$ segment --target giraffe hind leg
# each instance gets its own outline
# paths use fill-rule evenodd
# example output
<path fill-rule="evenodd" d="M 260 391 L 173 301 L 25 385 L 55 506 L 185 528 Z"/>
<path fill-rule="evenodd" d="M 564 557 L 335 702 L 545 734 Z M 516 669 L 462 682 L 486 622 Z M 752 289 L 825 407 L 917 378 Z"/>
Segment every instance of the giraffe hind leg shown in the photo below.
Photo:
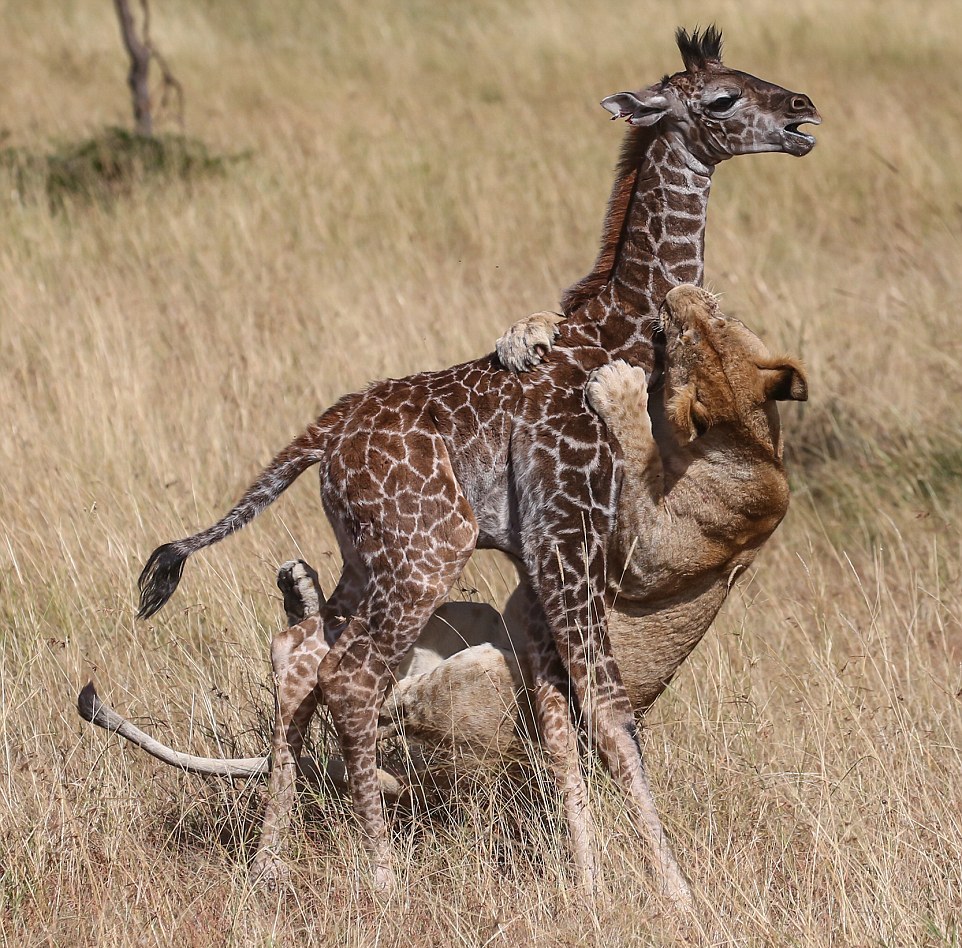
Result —
<path fill-rule="evenodd" d="M 272 741 L 271 768 L 267 799 L 258 849 L 251 867 L 251 875 L 254 880 L 273 886 L 287 879 L 288 871 L 282 859 L 282 850 L 288 832 L 295 795 L 297 763 L 310 722 L 316 710 L 320 696 L 317 684 L 317 669 L 329 651 L 319 618 L 315 616 L 280 632 L 272 639 L 271 658 L 276 681 L 275 726 Z"/>
<path fill-rule="evenodd" d="M 377 777 L 376 747 L 378 723 L 384 698 L 393 680 L 393 670 L 420 633 L 434 608 L 443 600 L 463 566 L 466 556 L 450 568 L 430 590 L 420 587 L 413 593 L 395 587 L 385 599 L 364 602 L 318 669 L 320 690 L 337 732 L 349 781 L 354 809 L 362 830 L 365 844 L 372 856 L 375 889 L 383 892 L 391 888 L 393 882 L 387 829 Z"/>
<path fill-rule="evenodd" d="M 409 506 L 412 529 L 402 534 L 389 523 L 365 531 L 354 551 L 366 574 L 366 590 L 357 609 L 318 668 L 318 685 L 337 731 L 348 776 L 354 808 L 374 864 L 375 889 L 387 890 L 393 881 L 386 824 L 377 779 L 376 746 L 379 712 L 398 665 L 417 639 L 434 609 L 444 601 L 474 548 L 478 533 L 477 524 L 452 472 L 438 479 L 431 501 Z"/>

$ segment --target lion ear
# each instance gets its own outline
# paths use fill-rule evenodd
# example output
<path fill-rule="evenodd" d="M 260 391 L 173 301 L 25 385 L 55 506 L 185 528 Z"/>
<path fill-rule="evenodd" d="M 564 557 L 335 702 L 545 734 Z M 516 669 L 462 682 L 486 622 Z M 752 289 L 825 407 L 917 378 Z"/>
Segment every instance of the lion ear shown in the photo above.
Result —
<path fill-rule="evenodd" d="M 696 388 L 691 384 L 687 384 L 672 398 L 668 408 L 668 412 L 678 430 L 687 437 L 687 442 L 692 442 L 707 431 L 711 423 L 711 418 L 705 405 L 698 400 Z"/>
<path fill-rule="evenodd" d="M 808 387 L 806 375 L 800 364 L 790 359 L 786 359 L 759 366 L 763 377 L 763 388 L 766 400 L 785 400 L 806 401 L 808 397 Z"/>

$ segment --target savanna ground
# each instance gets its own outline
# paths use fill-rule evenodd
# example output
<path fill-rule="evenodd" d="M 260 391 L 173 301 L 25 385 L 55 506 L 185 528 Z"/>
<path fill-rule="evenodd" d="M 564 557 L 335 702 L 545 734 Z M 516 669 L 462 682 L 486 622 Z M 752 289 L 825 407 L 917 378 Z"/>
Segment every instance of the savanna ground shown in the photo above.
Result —
<path fill-rule="evenodd" d="M 177 598 L 150 624 L 134 622 L 135 577 L 153 545 L 213 522 L 272 453 L 333 399 L 375 377 L 443 366 L 483 353 L 515 318 L 546 307 L 592 264 L 621 131 L 596 104 L 604 94 L 649 83 L 678 67 L 672 28 L 715 20 L 726 30 L 729 63 L 811 95 L 826 119 L 811 157 L 757 156 L 723 165 L 716 174 L 708 234 L 708 283 L 774 346 L 806 359 L 812 400 L 784 410 L 795 497 L 787 519 L 647 725 L 646 752 L 655 792 L 678 855 L 697 891 L 696 942 L 738 945 L 958 945 L 962 926 L 962 533 L 961 375 L 957 285 L 962 249 L 962 39 L 955 2 L 647 3 L 298 3 L 157 1 L 153 33 L 188 91 L 187 132 L 233 160 L 215 175 L 137 180 L 109 200 L 51 199 L 31 176 L 0 171 L 0 736 L 0 930 L 6 945 L 573 945 L 670 944 L 679 937 L 651 899 L 644 863 L 602 778 L 595 782 L 605 836 L 605 889 L 589 904 L 568 893 L 566 852 L 549 794 L 513 794 L 504 781 L 466 790 L 461 806 L 396 818 L 400 892 L 384 906 L 369 897 L 358 841 L 342 802 L 305 801 L 290 849 L 296 890 L 276 897 L 250 890 L 245 877 L 261 789 L 184 777 L 81 722 L 73 711 L 77 689 L 91 674 L 112 703 L 187 750 L 255 755 L 267 749 L 271 706 L 267 645 L 280 620 L 274 567 L 298 552 L 319 566 L 328 590 L 337 571 L 335 547 L 309 476 L 247 532 L 192 562 Z M 123 57 L 110 3 L 37 3 L 0 6 L 0 144 L 39 157 L 128 120 Z M 513 573 L 490 553 L 471 564 L 459 594 L 501 603 Z"/>

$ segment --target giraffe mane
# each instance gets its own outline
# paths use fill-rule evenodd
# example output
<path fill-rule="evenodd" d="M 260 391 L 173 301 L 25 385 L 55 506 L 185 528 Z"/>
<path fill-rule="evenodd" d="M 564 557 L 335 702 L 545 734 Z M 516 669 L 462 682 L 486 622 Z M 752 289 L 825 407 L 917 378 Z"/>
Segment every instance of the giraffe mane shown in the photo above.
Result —
<path fill-rule="evenodd" d="M 629 127 L 623 143 L 607 208 L 603 227 L 600 251 L 591 272 L 565 290 L 561 298 L 562 311 L 569 316 L 599 293 L 609 280 L 618 256 L 624 227 L 641 164 L 655 135 L 654 129 L 641 127 Z"/>
<path fill-rule="evenodd" d="M 591 272 L 564 291 L 561 298 L 562 311 L 569 316 L 584 305 L 600 291 L 609 280 L 618 256 L 623 230 L 639 169 L 653 137 L 651 128 L 629 128 L 624 142 L 616 171 L 615 181 L 610 195 L 602 233 L 601 248 Z M 703 30 L 696 27 L 691 33 L 680 27 L 676 30 L 676 41 L 687 71 L 695 72 L 705 68 L 710 63 L 721 63 L 723 38 L 721 29 L 712 24 Z M 662 86 L 668 85 L 672 78 L 666 74 L 661 81 Z"/>
<path fill-rule="evenodd" d="M 676 42 L 687 71 L 694 72 L 704 68 L 708 62 L 720 63 L 722 56 L 722 31 L 712 24 L 702 31 L 696 28 L 690 34 L 684 29 L 680 27 L 676 30 Z"/>

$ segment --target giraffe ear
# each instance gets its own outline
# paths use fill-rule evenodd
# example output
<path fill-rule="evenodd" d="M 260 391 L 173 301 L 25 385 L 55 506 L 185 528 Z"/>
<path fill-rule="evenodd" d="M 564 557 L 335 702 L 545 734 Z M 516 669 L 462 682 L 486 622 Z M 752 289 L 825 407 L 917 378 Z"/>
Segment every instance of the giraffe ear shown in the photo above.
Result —
<path fill-rule="evenodd" d="M 629 125 L 637 126 L 652 126 L 670 111 L 670 103 L 666 96 L 651 89 L 647 89 L 637 93 L 623 92 L 608 96 L 600 104 L 611 113 L 613 119 L 626 118 Z"/>

